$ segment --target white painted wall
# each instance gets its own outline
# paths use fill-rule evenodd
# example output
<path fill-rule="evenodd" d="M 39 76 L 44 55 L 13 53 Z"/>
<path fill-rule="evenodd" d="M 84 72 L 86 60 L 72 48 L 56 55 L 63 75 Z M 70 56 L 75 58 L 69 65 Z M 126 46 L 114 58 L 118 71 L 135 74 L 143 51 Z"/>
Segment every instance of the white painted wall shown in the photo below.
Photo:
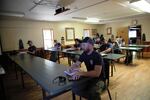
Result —
<path fill-rule="evenodd" d="M 64 36 L 65 38 L 65 28 L 69 27 L 73 27 L 75 30 L 75 38 L 79 38 L 81 39 L 83 35 L 83 29 L 98 29 L 98 25 L 92 25 L 83 23 L 75 22 L 42 22 L 38 21 L 24 20 L 0 20 L 0 34 L 1 34 L 3 50 L 6 51 L 13 50 L 17 50 L 18 48 L 18 43 L 19 39 L 22 39 L 24 44 L 24 46 L 26 49 L 28 45 L 26 44 L 28 40 L 32 40 L 35 45 L 35 46 L 39 47 L 43 47 L 43 40 L 42 29 L 50 29 L 50 28 L 54 30 L 54 39 L 56 39 L 60 42 L 61 37 Z M 65 41 L 65 44 L 72 44 L 75 42 L 73 41 Z"/>
<path fill-rule="evenodd" d="M 144 17 L 134 18 L 128 19 L 116 22 L 113 22 L 102 25 L 100 25 L 99 29 L 98 29 L 100 33 L 103 33 L 107 40 L 110 36 L 111 35 L 107 35 L 106 31 L 107 27 L 112 27 L 112 35 L 113 33 L 116 37 L 117 29 L 118 29 L 122 27 L 127 27 L 131 25 L 132 25 L 132 20 L 135 20 L 136 19 L 138 23 L 137 24 L 137 25 L 141 25 L 142 27 L 142 33 L 145 33 L 146 35 L 146 41 L 150 41 L 150 16 L 142 16 Z"/>

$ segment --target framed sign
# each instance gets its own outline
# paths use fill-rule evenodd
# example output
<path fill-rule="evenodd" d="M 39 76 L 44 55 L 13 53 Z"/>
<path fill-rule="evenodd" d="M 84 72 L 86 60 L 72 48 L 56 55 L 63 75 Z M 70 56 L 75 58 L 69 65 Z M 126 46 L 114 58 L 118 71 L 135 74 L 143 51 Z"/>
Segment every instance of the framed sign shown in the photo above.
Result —
<path fill-rule="evenodd" d="M 74 28 L 65 28 L 66 36 L 66 41 L 74 41 L 75 37 L 75 33 Z"/>
<path fill-rule="evenodd" d="M 107 35 L 111 35 L 112 33 L 112 29 L 113 28 L 109 27 L 107 29 Z"/>
<path fill-rule="evenodd" d="M 97 31 L 97 29 L 92 29 L 91 32 L 92 30 L 92 35 L 96 35 Z"/>

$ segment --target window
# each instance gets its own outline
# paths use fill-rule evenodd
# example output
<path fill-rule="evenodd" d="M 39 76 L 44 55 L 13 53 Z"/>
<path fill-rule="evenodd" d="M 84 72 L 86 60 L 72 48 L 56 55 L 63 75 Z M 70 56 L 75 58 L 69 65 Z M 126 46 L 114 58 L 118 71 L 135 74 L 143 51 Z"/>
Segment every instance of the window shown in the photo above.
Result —
<path fill-rule="evenodd" d="M 54 39 L 53 38 L 53 34 L 54 34 L 52 29 L 43 29 L 43 33 L 44 43 L 44 48 L 45 50 L 50 48 L 53 47 L 53 43 Z"/>
<path fill-rule="evenodd" d="M 88 29 L 84 29 L 83 32 L 83 38 L 88 37 L 90 37 L 90 30 Z"/>

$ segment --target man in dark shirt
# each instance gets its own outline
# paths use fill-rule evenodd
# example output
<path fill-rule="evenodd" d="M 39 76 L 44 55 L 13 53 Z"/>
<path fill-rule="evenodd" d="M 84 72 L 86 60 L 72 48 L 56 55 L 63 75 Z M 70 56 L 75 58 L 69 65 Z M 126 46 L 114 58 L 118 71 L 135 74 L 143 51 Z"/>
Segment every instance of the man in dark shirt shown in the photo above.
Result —
<path fill-rule="evenodd" d="M 80 49 L 81 39 L 80 41 L 77 37 L 75 40 L 74 48 L 79 49 Z"/>
<path fill-rule="evenodd" d="M 104 54 L 111 53 L 112 53 L 112 49 L 113 47 L 111 41 L 106 42 L 104 39 L 102 42 L 101 40 L 101 45 L 99 49 L 100 54 L 101 53 L 106 53 Z M 110 80 L 109 79 L 109 69 L 110 63 L 109 65 L 109 60 L 105 59 L 102 61 L 104 61 L 105 67 L 105 73 L 106 79 Z M 109 85 L 109 80 L 108 83 Z"/>
<path fill-rule="evenodd" d="M 112 51 L 113 46 L 111 42 L 110 43 L 110 39 L 107 43 L 104 39 L 103 41 L 102 39 L 101 44 L 99 51 L 102 53 L 111 53 Z"/>
<path fill-rule="evenodd" d="M 33 45 L 32 41 L 29 40 L 27 43 L 29 45 L 28 52 L 30 54 L 31 54 L 35 55 L 36 51 L 36 47 Z"/>
<path fill-rule="evenodd" d="M 84 49 L 84 51 L 81 55 L 78 61 L 71 66 L 71 71 L 72 71 L 80 66 L 82 62 L 84 62 L 86 66 L 87 70 L 87 72 L 79 71 L 78 71 L 72 76 L 73 80 L 78 80 L 81 76 L 84 77 L 88 77 L 91 79 L 81 84 L 73 84 L 72 91 L 76 94 L 89 100 L 100 100 L 100 95 L 97 91 L 96 88 L 97 90 L 97 84 L 102 77 L 102 73 L 101 70 L 102 72 L 101 59 L 101 55 L 95 51 L 94 51 L 93 47 L 94 43 L 92 39 L 88 37 L 86 37 L 82 42 L 81 47 L 83 51 Z"/>
<path fill-rule="evenodd" d="M 51 51 L 50 61 L 57 62 L 57 61 L 59 58 L 59 52 L 57 51 Z M 61 49 L 61 44 L 58 42 L 56 41 L 58 40 L 54 40 L 54 49 L 58 50 Z"/>

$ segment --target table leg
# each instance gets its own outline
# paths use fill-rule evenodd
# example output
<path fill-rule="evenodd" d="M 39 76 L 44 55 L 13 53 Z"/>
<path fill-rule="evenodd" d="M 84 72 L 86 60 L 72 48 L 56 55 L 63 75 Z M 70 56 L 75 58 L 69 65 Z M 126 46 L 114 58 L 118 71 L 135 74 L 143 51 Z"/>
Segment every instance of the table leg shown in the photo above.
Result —
<path fill-rule="evenodd" d="M 6 100 L 5 90 L 3 81 L 3 77 L 1 75 L 0 77 L 0 82 L 2 90 L 2 99 L 5 100 Z"/>
<path fill-rule="evenodd" d="M 76 100 L 75 93 L 72 92 L 72 100 Z"/>
<path fill-rule="evenodd" d="M 111 62 L 110 66 L 111 64 L 111 78 L 113 75 L 113 65 L 111 60 L 110 64 Z"/>
<path fill-rule="evenodd" d="M 71 57 L 68 53 L 68 63 L 70 67 L 71 65 Z"/>
<path fill-rule="evenodd" d="M 15 68 L 16 79 L 18 80 L 17 67 L 16 69 L 17 65 L 15 63 L 13 64 Z"/>
<path fill-rule="evenodd" d="M 25 88 L 24 83 L 23 72 L 21 69 L 21 79 L 22 87 Z"/>
<path fill-rule="evenodd" d="M 57 52 L 58 54 L 58 63 L 60 64 L 59 52 Z"/>
<path fill-rule="evenodd" d="M 43 100 L 48 100 L 46 97 L 46 92 L 42 89 Z M 49 100 L 50 100 L 50 99 L 49 98 Z"/>

